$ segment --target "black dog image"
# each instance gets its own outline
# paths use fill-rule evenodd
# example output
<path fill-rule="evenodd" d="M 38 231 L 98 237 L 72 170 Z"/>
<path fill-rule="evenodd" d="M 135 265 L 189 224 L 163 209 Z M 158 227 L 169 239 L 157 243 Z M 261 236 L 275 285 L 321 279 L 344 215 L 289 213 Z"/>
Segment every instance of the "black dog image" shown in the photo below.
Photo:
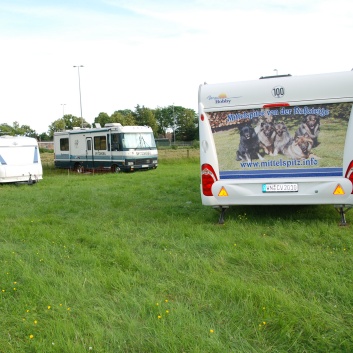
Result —
<path fill-rule="evenodd" d="M 240 139 L 238 151 L 236 153 L 236 160 L 238 161 L 245 160 L 249 162 L 253 159 L 258 159 L 256 158 L 263 159 L 259 152 L 259 140 L 254 128 L 248 125 L 243 125 L 245 126 L 239 127 L 240 135 Z"/>
<path fill-rule="evenodd" d="M 303 118 L 302 122 L 299 127 L 295 133 L 295 138 L 300 136 L 304 136 L 306 135 L 311 138 L 313 142 L 313 146 L 311 147 L 316 147 L 318 144 L 318 139 L 320 128 L 320 119 L 317 115 L 310 114 Z"/>

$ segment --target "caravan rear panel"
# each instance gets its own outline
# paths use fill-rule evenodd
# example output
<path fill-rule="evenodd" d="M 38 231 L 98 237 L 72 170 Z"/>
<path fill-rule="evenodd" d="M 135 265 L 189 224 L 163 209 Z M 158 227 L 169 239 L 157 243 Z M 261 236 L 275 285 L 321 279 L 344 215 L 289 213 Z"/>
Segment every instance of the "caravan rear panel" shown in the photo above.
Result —
<path fill-rule="evenodd" d="M 201 179 L 201 196 L 203 205 L 226 207 L 232 205 L 260 205 L 331 204 L 344 207 L 353 205 L 352 183 L 353 179 L 353 121 L 352 114 L 353 92 L 353 72 L 293 77 L 291 76 L 268 78 L 253 81 L 223 84 L 201 85 L 199 91 L 199 108 Z"/>
<path fill-rule="evenodd" d="M 43 172 L 37 140 L 29 137 L 17 136 L 16 137 L 10 136 L 0 136 L 0 183 L 19 182 L 25 182 L 32 183 L 42 179 Z"/>

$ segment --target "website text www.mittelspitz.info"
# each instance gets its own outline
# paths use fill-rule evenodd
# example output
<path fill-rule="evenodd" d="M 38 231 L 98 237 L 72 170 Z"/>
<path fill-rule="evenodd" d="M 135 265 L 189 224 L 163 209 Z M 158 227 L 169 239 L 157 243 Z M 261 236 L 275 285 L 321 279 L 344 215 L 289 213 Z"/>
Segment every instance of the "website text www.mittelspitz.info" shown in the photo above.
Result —
<path fill-rule="evenodd" d="M 292 160 L 294 159 L 288 160 L 281 159 L 277 160 L 262 161 L 246 162 L 240 162 L 240 166 L 245 169 L 248 168 L 257 168 L 276 167 L 280 167 L 285 168 L 301 166 L 308 167 L 312 166 L 316 166 L 318 165 L 318 161 L 316 158 L 312 157 L 311 158 L 300 160 Z"/>

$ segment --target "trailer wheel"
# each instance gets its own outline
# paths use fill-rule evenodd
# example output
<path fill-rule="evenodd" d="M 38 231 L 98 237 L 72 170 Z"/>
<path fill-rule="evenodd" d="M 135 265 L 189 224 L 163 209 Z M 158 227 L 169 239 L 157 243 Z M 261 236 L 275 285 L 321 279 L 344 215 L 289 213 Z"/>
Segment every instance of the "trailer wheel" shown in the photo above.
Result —
<path fill-rule="evenodd" d="M 120 173 L 121 171 L 120 167 L 117 165 L 112 165 L 111 167 L 111 171 L 114 173 Z"/>
<path fill-rule="evenodd" d="M 73 168 L 74 171 L 78 173 L 83 173 L 83 169 L 84 170 L 82 165 L 79 163 L 75 163 L 74 167 Z"/>

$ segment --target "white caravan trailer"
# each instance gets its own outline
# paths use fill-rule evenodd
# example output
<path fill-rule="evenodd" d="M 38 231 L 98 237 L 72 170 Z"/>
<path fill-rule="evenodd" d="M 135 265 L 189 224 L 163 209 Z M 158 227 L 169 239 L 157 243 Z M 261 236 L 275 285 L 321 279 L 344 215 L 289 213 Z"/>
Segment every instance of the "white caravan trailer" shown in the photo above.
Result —
<path fill-rule="evenodd" d="M 104 127 L 88 128 L 75 128 L 72 130 L 54 133 L 54 163 L 57 168 L 61 168 L 72 169 L 78 172 L 82 172 L 86 170 L 110 171 L 114 172 L 155 169 L 158 165 L 158 153 L 155 142 L 152 129 L 147 126 L 123 126 L 118 123 L 108 123 Z"/>
<path fill-rule="evenodd" d="M 25 182 L 31 185 L 41 179 L 42 179 L 43 173 L 39 150 L 37 141 L 33 138 L 21 136 L 10 136 L 6 135 L 0 137 L 0 183 Z"/>
<path fill-rule="evenodd" d="M 199 86 L 199 121 L 200 143 L 201 183 L 202 204 L 221 209 L 219 223 L 224 223 L 224 211 L 231 205 L 303 205 L 330 204 L 335 206 L 341 215 L 341 224 L 346 225 L 345 211 L 353 206 L 353 115 L 352 111 L 353 95 L 353 71 L 347 72 L 301 76 L 282 75 L 267 77 L 262 77 L 258 80 L 220 84 L 204 84 Z"/>

